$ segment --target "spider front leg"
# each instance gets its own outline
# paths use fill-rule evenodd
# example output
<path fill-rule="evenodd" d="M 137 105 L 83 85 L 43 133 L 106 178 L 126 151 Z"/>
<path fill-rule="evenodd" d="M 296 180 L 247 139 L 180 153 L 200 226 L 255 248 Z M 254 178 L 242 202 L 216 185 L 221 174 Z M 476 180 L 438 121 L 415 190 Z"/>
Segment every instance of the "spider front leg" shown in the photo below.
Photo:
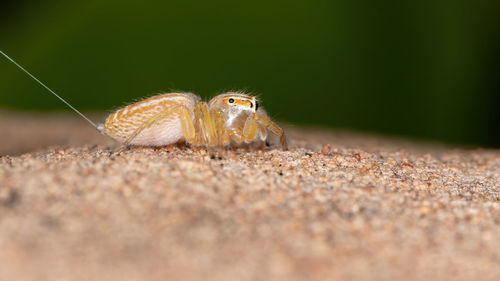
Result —
<path fill-rule="evenodd" d="M 212 109 L 211 112 L 212 117 L 214 121 L 215 129 L 214 135 L 216 136 L 217 140 L 217 144 L 220 150 L 222 146 L 230 144 L 230 135 L 229 131 L 225 128 L 224 119 L 222 114 L 220 110 L 216 109 Z"/>
<path fill-rule="evenodd" d="M 283 150 L 288 150 L 286 137 L 284 132 L 283 129 L 276 124 L 272 121 L 266 116 L 261 114 L 255 114 L 255 118 L 257 123 L 261 126 L 269 130 L 276 135 L 280 137 L 281 144 Z"/>
<path fill-rule="evenodd" d="M 239 143 L 249 143 L 253 141 L 256 137 L 256 136 L 259 131 L 259 125 L 254 113 L 250 114 L 245 121 L 244 125 L 242 130 L 238 128 L 230 128 L 230 135 L 233 140 Z"/>
<path fill-rule="evenodd" d="M 229 132 L 230 136 L 235 142 L 240 143 L 249 143 L 254 140 L 256 136 L 259 129 L 259 126 L 256 118 L 254 113 L 247 117 L 243 126 L 243 129 L 235 128 L 229 128 Z"/>
<path fill-rule="evenodd" d="M 195 111 L 197 131 L 200 131 L 199 135 L 196 140 L 198 143 L 202 143 L 208 146 L 213 146 L 217 143 L 216 127 L 214 117 L 211 113 L 207 103 L 205 102 L 198 102 L 195 106 Z"/>
<path fill-rule="evenodd" d="M 255 117 L 256 113 L 253 113 L 246 119 L 243 130 L 243 137 L 245 142 L 250 142 L 254 140 L 259 128 L 258 123 Z"/>
<path fill-rule="evenodd" d="M 158 122 L 166 118 L 171 117 L 171 115 L 177 114 L 179 118 L 184 136 L 188 143 L 193 143 L 196 136 L 196 132 L 194 126 L 192 122 L 193 117 L 191 112 L 183 105 L 175 105 L 177 106 L 170 107 L 148 119 L 137 128 L 115 152 L 118 153 L 122 151 L 126 147 L 142 132 L 146 129 L 149 128 Z"/>

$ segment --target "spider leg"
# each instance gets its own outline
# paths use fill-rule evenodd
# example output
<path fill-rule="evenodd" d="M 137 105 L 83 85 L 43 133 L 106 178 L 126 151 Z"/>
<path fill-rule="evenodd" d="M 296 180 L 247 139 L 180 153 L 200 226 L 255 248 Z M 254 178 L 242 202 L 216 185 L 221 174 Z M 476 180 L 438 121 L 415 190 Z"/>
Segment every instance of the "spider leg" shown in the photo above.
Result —
<path fill-rule="evenodd" d="M 252 114 L 247 117 L 244 124 L 242 129 L 236 128 L 238 127 L 229 127 L 228 130 L 228 134 L 231 139 L 238 143 L 248 143 L 255 139 L 256 136 L 259 131 L 259 124 L 255 114 Z M 229 141 L 228 139 L 227 142 Z"/>
<path fill-rule="evenodd" d="M 268 118 L 267 116 L 259 114 L 255 114 L 255 118 L 257 119 L 257 123 L 261 126 L 262 126 L 268 129 L 273 133 L 279 136 L 283 150 L 288 150 L 286 137 L 284 132 L 281 127 L 280 127 Z"/>
<path fill-rule="evenodd" d="M 235 128 L 229 128 L 229 134 L 230 138 L 234 140 L 235 142 L 240 143 L 244 142 L 244 140 L 243 133 L 239 130 Z"/>
<path fill-rule="evenodd" d="M 150 127 L 159 121 L 171 116 L 172 114 L 178 114 L 183 132 L 185 138 L 188 143 L 191 143 L 195 140 L 196 132 L 192 122 L 192 114 L 185 106 L 181 105 L 175 105 L 177 106 L 170 107 L 159 113 L 155 115 L 140 125 L 126 140 L 118 149 L 116 152 L 119 153 L 133 141 L 141 132 Z"/>
<path fill-rule="evenodd" d="M 225 129 L 223 116 L 220 110 L 214 109 L 212 109 L 211 114 L 215 124 L 215 130 L 214 134 L 216 137 L 217 146 L 221 149 L 223 145 L 227 145 L 230 143 L 229 132 L 229 131 Z"/>
<path fill-rule="evenodd" d="M 255 117 L 255 114 L 252 114 L 246 119 L 243 130 L 243 137 L 245 142 L 250 142 L 255 139 L 255 137 L 257 134 L 259 127 L 259 126 Z"/>
<path fill-rule="evenodd" d="M 259 126 L 259 136 L 262 141 L 265 142 L 267 138 L 267 131 L 265 127 Z"/>
<path fill-rule="evenodd" d="M 206 102 L 198 102 L 195 107 L 195 113 L 197 126 L 200 131 L 200 135 L 198 141 L 208 146 L 214 146 L 217 140 L 216 137 L 216 133 L 215 123 L 212 115 Z"/>

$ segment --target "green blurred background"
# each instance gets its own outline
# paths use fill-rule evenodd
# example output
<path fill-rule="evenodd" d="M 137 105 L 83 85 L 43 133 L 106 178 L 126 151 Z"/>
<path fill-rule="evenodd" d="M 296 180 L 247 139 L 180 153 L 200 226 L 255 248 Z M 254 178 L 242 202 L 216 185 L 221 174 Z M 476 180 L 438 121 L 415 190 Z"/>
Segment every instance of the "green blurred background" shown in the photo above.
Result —
<path fill-rule="evenodd" d="M 225 90 L 240 89 L 261 95 L 264 105 L 273 118 L 295 124 L 310 124 L 427 139 L 452 143 L 500 147 L 500 1 L 463 1 L 441 0 L 397 1 L 337 1 L 333 0 L 285 1 L 160 1 L 112 0 L 64 1 L 60 0 L 28 1 L 17 0 L 0 3 L 0 49 L 9 54 L 76 107 L 85 111 L 98 110 L 111 110 L 143 97 L 164 91 L 176 90 L 193 91 L 206 99 Z M 66 110 L 64 106 L 4 59 L 0 57 L 0 108 L 31 110 Z"/>

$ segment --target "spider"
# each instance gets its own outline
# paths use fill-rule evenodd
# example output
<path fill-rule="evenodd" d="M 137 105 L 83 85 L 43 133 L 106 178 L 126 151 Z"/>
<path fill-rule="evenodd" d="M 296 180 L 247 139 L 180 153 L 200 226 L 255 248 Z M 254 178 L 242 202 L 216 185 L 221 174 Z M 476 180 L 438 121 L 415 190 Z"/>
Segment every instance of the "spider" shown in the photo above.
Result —
<path fill-rule="evenodd" d="M 237 143 L 250 143 L 258 140 L 265 141 L 268 136 L 268 131 L 279 136 L 283 150 L 287 150 L 287 141 L 283 130 L 269 118 L 263 108 L 259 106 L 259 102 L 256 97 L 236 92 L 227 92 L 214 97 L 208 102 L 202 101 L 200 97 L 191 93 L 176 93 L 160 94 L 126 106 L 112 113 L 106 118 L 105 122 L 97 127 L 102 133 L 122 143 L 121 149 L 129 145 L 152 146 L 163 146 L 179 142 L 183 140 L 192 145 L 204 145 L 210 147 L 220 147 L 229 145 L 233 141 Z"/>

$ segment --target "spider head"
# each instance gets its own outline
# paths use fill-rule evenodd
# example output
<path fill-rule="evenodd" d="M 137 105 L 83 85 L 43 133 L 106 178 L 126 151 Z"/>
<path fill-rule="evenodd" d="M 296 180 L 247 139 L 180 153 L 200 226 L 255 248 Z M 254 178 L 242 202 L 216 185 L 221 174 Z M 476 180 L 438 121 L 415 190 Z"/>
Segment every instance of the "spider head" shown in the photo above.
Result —
<path fill-rule="evenodd" d="M 259 108 L 259 103 L 256 97 L 243 94 L 239 93 L 230 92 L 223 94 L 214 97 L 210 103 L 226 110 L 234 112 L 256 112 Z"/>

